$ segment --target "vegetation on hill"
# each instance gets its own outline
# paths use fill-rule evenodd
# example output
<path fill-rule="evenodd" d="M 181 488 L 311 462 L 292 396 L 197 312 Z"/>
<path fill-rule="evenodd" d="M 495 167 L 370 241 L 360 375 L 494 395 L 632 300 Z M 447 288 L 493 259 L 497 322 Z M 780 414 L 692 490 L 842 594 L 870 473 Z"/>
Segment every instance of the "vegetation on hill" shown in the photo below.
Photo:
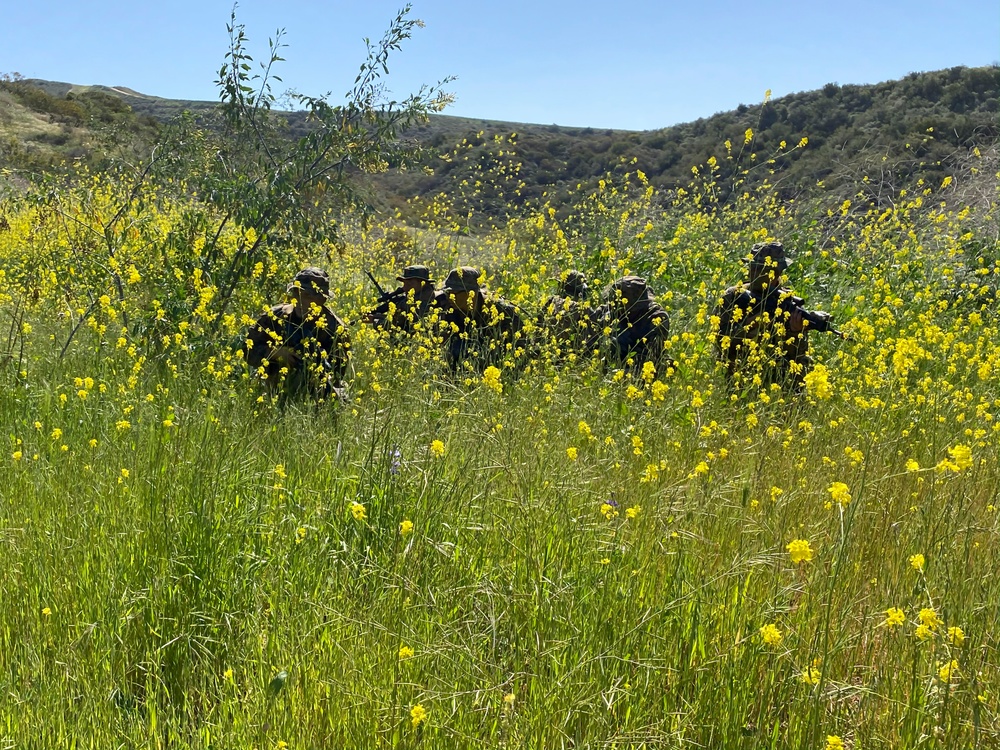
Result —
<path fill-rule="evenodd" d="M 517 199 L 523 203 L 545 200 L 562 207 L 580 184 L 592 189 L 605 174 L 640 169 L 656 188 L 669 189 L 687 185 L 693 169 L 716 159 L 719 189 L 726 196 L 736 184 L 755 185 L 767 180 L 778 184 L 785 198 L 815 194 L 820 183 L 826 192 L 842 190 L 844 198 L 861 176 L 869 176 L 873 192 L 890 195 L 919 178 L 936 183 L 955 170 L 972 148 L 995 142 L 999 135 L 1000 69 L 958 67 L 871 85 L 827 85 L 823 89 L 791 95 L 660 130 L 637 132 L 495 122 L 439 115 L 407 134 L 426 149 L 426 169 L 382 175 L 375 180 L 377 202 L 414 217 L 406 202 L 414 196 L 450 191 L 500 162 L 517 160 Z M 54 139 L 66 155 L 81 156 L 86 152 L 82 138 L 73 138 L 81 124 L 128 120 L 114 96 L 127 103 L 136 117 L 125 126 L 133 130 L 169 121 L 187 110 L 212 123 L 215 103 L 171 100 L 140 95 L 121 88 L 93 87 L 83 90 L 70 84 L 30 80 L 3 84 L 0 93 L 14 93 L 25 108 L 49 124 L 30 135 L 3 125 L 7 144 L 1 157 L 8 166 L 49 167 L 57 160 Z M 515 196 L 503 197 L 488 185 L 481 188 L 476 209 L 484 221 Z M 303 137 L 310 129 L 305 112 L 284 112 L 280 113 L 290 138 Z"/>
<path fill-rule="evenodd" d="M 559 206 L 580 182 L 591 188 L 606 174 L 641 169 L 655 187 L 669 189 L 687 185 L 694 167 L 704 168 L 713 159 L 717 161 L 718 189 L 727 196 L 737 182 L 749 187 L 767 180 L 777 184 L 785 198 L 816 194 L 819 183 L 823 192 L 839 191 L 846 197 L 861 176 L 868 175 L 887 196 L 920 178 L 939 183 L 973 147 L 994 143 L 1000 135 L 1000 68 L 960 68 L 912 74 L 901 80 L 862 86 L 829 84 L 820 90 L 796 94 L 655 131 L 636 132 L 446 120 L 438 117 L 418 133 L 422 142 L 448 152 L 457 141 L 474 145 L 458 158 L 430 159 L 431 173 L 388 175 L 382 180 L 385 194 L 399 196 L 423 195 L 448 188 L 449 181 L 475 180 L 476 169 L 497 159 L 496 137 L 517 133 L 515 152 L 521 165 L 518 174 L 523 200 L 544 198 Z M 486 193 L 483 206 L 488 207 L 491 197 Z"/>
<path fill-rule="evenodd" d="M 108 152 L 126 148 L 144 149 L 153 142 L 161 129 L 157 120 L 136 113 L 120 96 L 98 88 L 89 88 L 76 91 L 54 92 L 36 82 L 5 75 L 0 81 L 0 168 L 16 171 L 27 176 L 57 172 L 78 161 L 100 168 L 107 165 Z"/>

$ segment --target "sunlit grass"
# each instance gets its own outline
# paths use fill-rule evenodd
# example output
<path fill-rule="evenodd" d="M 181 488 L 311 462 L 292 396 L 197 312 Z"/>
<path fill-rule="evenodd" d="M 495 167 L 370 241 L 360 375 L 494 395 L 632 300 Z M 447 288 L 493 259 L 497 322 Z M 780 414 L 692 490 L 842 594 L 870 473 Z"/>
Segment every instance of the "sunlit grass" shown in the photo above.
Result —
<path fill-rule="evenodd" d="M 455 207 L 432 201 L 423 225 L 401 232 L 391 224 L 348 231 L 344 253 L 272 251 L 221 318 L 213 316 L 213 279 L 196 271 L 197 235 L 180 226 L 186 206 L 166 199 L 135 208 L 110 256 L 92 231 L 115 205 L 113 193 L 95 180 L 44 207 L 10 203 L 0 241 L 0 300 L 4 325 L 0 507 L 0 737 L 16 746 L 274 747 L 395 746 L 836 747 L 835 737 L 848 747 L 989 746 L 997 744 L 997 421 L 1000 350 L 992 307 L 999 266 L 995 215 L 947 203 L 949 186 L 902 198 L 894 208 L 842 205 L 812 224 L 767 190 L 716 206 L 709 174 L 681 195 L 658 196 L 635 175 L 607 182 L 566 220 L 543 208 L 473 238 L 456 235 Z M 439 279 L 459 261 L 484 267 L 489 286 L 531 313 L 552 292 L 552 278 L 569 266 L 585 269 L 597 288 L 629 272 L 645 275 L 672 317 L 674 371 L 634 378 L 542 341 L 526 361 L 513 350 L 498 375 L 447 371 L 433 327 L 408 341 L 354 326 L 352 403 L 276 407 L 247 375 L 234 350 L 249 323 L 306 259 L 326 266 L 335 281 L 332 308 L 353 321 L 373 298 L 362 271 L 389 280 L 405 262 L 428 261 Z M 719 293 L 741 277 L 741 259 L 754 240 L 778 236 L 797 256 L 790 283 L 813 306 L 828 309 L 851 340 L 812 337 L 821 375 L 801 397 L 774 388 L 730 393 L 713 355 L 710 318 Z M 241 232 L 227 227 L 222 247 L 235 248 Z"/>

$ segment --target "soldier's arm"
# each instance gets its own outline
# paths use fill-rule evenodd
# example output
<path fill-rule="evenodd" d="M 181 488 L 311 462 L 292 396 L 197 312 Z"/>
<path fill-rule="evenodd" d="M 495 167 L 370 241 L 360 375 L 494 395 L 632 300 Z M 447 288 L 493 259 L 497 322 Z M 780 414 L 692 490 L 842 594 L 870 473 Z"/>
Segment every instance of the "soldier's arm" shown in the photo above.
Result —
<path fill-rule="evenodd" d="M 669 314 L 661 308 L 655 312 L 651 319 L 653 327 L 653 336 L 660 341 L 664 342 L 669 339 L 670 331 L 670 323 Z"/>
<path fill-rule="evenodd" d="M 718 319 L 718 327 L 715 333 L 715 342 L 718 356 L 727 363 L 727 377 L 731 378 L 734 376 L 738 354 L 738 339 L 734 335 L 737 323 L 734 319 L 734 312 L 739 294 L 736 289 L 732 288 L 725 292 L 715 311 L 715 315 Z"/>
<path fill-rule="evenodd" d="M 826 312 L 809 310 L 804 307 L 804 301 L 801 297 L 790 295 L 782 306 L 789 315 L 789 328 L 794 333 L 799 333 L 806 328 L 821 332 L 828 332 L 833 330 L 832 315 Z"/>
<path fill-rule="evenodd" d="M 317 331 L 317 343 L 322 351 L 324 366 L 339 382 L 346 372 L 347 364 L 350 354 L 350 336 L 346 323 L 330 310 L 324 308 L 324 318 L 325 322 L 322 328 Z"/>
<path fill-rule="evenodd" d="M 398 308 L 403 300 L 405 302 L 405 295 L 402 294 L 402 287 L 381 296 L 376 306 L 365 315 L 380 319 L 385 319 L 388 315 L 390 311 L 390 306 L 393 305 Z"/>
<path fill-rule="evenodd" d="M 273 311 L 269 311 L 263 315 L 250 327 L 245 344 L 246 361 L 249 367 L 255 370 L 261 366 L 264 359 L 268 359 L 272 352 L 281 342 L 278 325 Z"/>

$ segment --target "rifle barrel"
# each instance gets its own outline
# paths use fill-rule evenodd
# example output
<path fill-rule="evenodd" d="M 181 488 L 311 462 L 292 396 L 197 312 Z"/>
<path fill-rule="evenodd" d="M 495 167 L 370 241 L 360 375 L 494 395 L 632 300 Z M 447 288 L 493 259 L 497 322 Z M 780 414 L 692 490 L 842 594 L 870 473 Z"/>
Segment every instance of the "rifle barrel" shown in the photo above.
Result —
<path fill-rule="evenodd" d="M 366 270 L 365 272 L 368 277 L 371 281 L 379 293 L 381 297 L 385 298 L 386 293 L 379 283 L 375 278 L 370 271 Z"/>

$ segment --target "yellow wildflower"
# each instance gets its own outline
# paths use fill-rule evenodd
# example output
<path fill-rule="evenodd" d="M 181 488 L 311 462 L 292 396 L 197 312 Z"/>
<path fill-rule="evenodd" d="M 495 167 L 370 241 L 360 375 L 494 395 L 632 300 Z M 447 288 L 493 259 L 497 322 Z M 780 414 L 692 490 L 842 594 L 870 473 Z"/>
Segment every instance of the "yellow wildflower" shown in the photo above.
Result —
<path fill-rule="evenodd" d="M 774 623 L 770 623 L 761 627 L 759 630 L 760 635 L 764 643 L 769 646 L 776 646 L 782 641 L 783 637 L 782 633 Z"/>
<path fill-rule="evenodd" d="M 950 682 L 958 677 L 959 667 L 957 660 L 952 660 L 944 664 L 939 668 L 938 673 L 939 679 L 943 682 Z"/>
<path fill-rule="evenodd" d="M 827 400 L 831 398 L 834 393 L 829 381 L 829 371 L 823 364 L 817 364 L 803 379 L 808 393 L 815 398 L 821 400 Z"/>
<path fill-rule="evenodd" d="M 852 500 L 848 485 L 842 482 L 833 482 L 828 489 L 833 501 L 837 503 L 842 507 L 846 507 Z"/>
<path fill-rule="evenodd" d="M 796 539 L 788 543 L 786 548 L 790 555 L 792 563 L 797 564 L 804 562 L 808 562 L 813 559 L 814 553 L 808 540 Z"/>
<path fill-rule="evenodd" d="M 412 728 L 417 728 L 426 721 L 428 713 L 426 709 L 419 703 L 412 707 L 410 711 L 411 722 Z"/>
<path fill-rule="evenodd" d="M 904 624 L 906 618 L 904 611 L 896 607 L 890 607 L 886 612 L 886 618 L 884 622 L 884 625 L 889 628 L 900 626 Z"/>
<path fill-rule="evenodd" d="M 807 685 L 816 685 L 820 682 L 822 674 L 820 670 L 815 666 L 810 666 L 805 668 L 800 675 L 800 680 Z"/>
<path fill-rule="evenodd" d="M 960 472 L 969 469 L 973 464 L 970 447 L 966 445 L 957 445 L 948 449 L 948 452 L 953 462 Z"/>
<path fill-rule="evenodd" d="M 501 380 L 501 372 L 496 366 L 488 366 L 484 372 L 482 379 L 484 384 L 493 391 L 499 394 L 503 393 L 503 386 Z"/>

